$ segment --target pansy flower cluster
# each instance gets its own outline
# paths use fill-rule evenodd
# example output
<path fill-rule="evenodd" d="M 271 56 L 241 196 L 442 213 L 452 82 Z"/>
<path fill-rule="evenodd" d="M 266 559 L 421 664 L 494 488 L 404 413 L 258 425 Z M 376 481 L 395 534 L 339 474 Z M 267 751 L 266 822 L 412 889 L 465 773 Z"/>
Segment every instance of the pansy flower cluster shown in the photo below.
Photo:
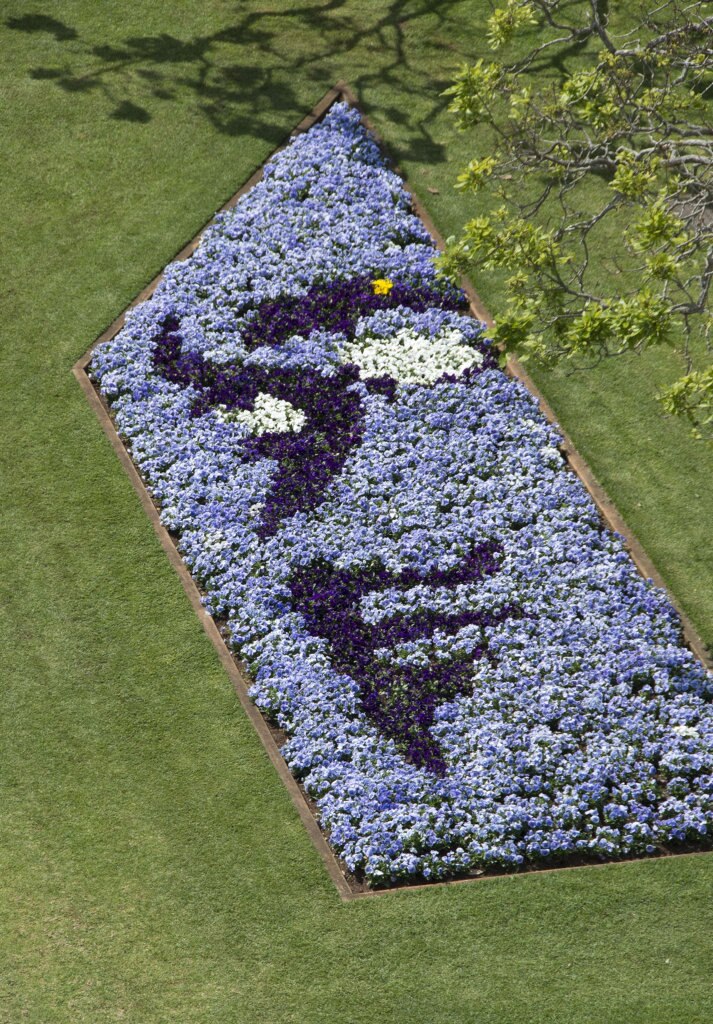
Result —
<path fill-rule="evenodd" d="M 232 645 L 253 672 L 252 698 L 289 736 L 283 756 L 315 801 L 328 839 L 349 868 L 375 885 L 466 874 L 472 871 L 654 853 L 661 848 L 709 844 L 713 829 L 713 680 L 682 642 L 680 624 L 664 593 L 640 577 L 617 536 L 604 529 L 590 497 L 560 457 L 558 437 L 524 387 L 501 372 L 481 325 L 466 314 L 461 293 L 435 275 L 432 241 L 411 208 L 408 195 L 351 109 L 337 103 L 323 120 L 268 162 L 262 181 L 209 229 L 191 259 L 171 265 L 153 297 L 132 312 L 120 334 L 96 350 L 90 372 L 112 409 L 119 429 L 206 599 L 207 610 L 225 621 Z"/>

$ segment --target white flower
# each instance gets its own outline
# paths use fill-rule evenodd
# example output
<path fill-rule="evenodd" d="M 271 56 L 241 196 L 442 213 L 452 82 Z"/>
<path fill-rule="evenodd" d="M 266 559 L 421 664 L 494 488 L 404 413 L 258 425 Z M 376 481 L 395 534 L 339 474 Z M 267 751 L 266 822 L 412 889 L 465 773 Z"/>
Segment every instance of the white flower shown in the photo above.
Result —
<path fill-rule="evenodd" d="M 690 738 L 699 738 L 699 733 L 697 729 L 693 727 L 685 725 L 681 725 L 673 727 L 672 731 L 681 737 Z"/>
<path fill-rule="evenodd" d="M 245 424 L 252 434 L 298 432 L 302 429 L 307 417 L 304 412 L 296 408 L 289 403 L 264 392 L 259 392 L 255 399 L 253 409 L 249 411 L 245 410 L 235 410 L 227 411 L 221 406 L 215 411 L 222 422 L 232 422 Z"/>
<path fill-rule="evenodd" d="M 561 455 L 559 449 L 553 446 L 546 446 L 540 449 L 541 454 L 550 464 L 554 463 L 557 464 L 561 462 Z"/>
<path fill-rule="evenodd" d="M 417 333 L 414 329 L 402 328 L 394 336 L 387 338 L 377 338 L 369 336 L 358 337 L 340 346 L 340 355 L 344 362 L 355 363 L 361 367 L 363 377 L 390 376 L 400 381 L 425 384 L 432 383 L 445 374 L 459 375 L 468 368 L 483 363 L 483 354 L 473 347 L 462 344 L 463 336 L 458 330 L 446 328 L 434 337 Z"/>
<path fill-rule="evenodd" d="M 219 530 L 205 535 L 203 542 L 203 547 L 209 551 L 219 551 L 228 545 L 223 532 Z"/>

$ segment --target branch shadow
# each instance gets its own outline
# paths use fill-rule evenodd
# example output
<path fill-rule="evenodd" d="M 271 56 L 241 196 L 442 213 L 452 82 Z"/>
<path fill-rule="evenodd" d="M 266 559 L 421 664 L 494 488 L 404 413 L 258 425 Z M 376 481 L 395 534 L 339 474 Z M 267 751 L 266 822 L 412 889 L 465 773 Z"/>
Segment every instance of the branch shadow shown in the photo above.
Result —
<path fill-rule="evenodd" d="M 39 13 L 35 14 L 27 14 L 20 17 L 9 17 L 4 24 L 11 29 L 28 33 L 46 32 L 54 36 L 57 41 L 64 41 L 79 38 L 75 29 L 50 16 Z"/>
<path fill-rule="evenodd" d="M 450 83 L 451 65 L 446 47 L 417 23 L 427 20 L 436 31 L 449 35 L 458 25 L 451 15 L 458 0 L 396 0 L 384 5 L 379 16 L 368 21 L 353 0 L 330 0 L 317 6 L 308 2 L 297 8 L 246 11 L 233 24 L 211 33 L 184 39 L 170 33 L 128 37 L 115 44 L 94 44 L 82 38 L 77 29 L 41 12 L 5 19 L 5 26 L 16 32 L 51 34 L 57 42 L 73 44 L 64 48 L 56 65 L 29 68 L 32 79 L 51 81 L 67 94 L 98 92 L 107 102 L 107 117 L 140 125 L 150 124 L 160 104 L 190 101 L 218 132 L 233 136 L 250 135 L 276 145 L 283 138 L 284 115 L 299 116 L 304 106 L 294 84 L 311 80 L 324 91 L 334 82 L 334 64 L 356 63 L 360 68 L 350 83 L 360 98 L 372 88 L 390 87 L 406 95 L 403 108 L 391 105 L 383 111 L 400 129 L 399 159 L 437 163 L 445 160 L 445 147 L 433 137 L 431 125 L 448 103 L 440 94 Z M 441 80 L 426 73 L 419 56 L 425 49 L 436 59 L 432 63 L 445 69 Z"/>

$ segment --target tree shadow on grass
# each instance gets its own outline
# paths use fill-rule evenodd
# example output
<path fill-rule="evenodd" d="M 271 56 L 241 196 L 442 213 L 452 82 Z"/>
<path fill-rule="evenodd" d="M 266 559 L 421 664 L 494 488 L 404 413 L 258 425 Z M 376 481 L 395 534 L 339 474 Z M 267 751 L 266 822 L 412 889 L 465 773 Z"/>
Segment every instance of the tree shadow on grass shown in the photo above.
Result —
<path fill-rule="evenodd" d="M 392 104 L 383 113 L 403 129 L 399 157 L 433 163 L 445 160 L 444 147 L 433 138 L 430 125 L 448 103 L 440 94 L 449 83 L 454 61 L 442 41 L 460 24 L 451 15 L 458 0 L 391 0 L 372 21 L 357 17 L 358 5 L 351 0 L 330 0 L 325 4 L 273 11 L 252 10 L 243 14 L 235 23 L 212 33 L 185 39 L 167 33 L 127 37 L 118 44 L 94 44 L 81 38 L 76 29 L 40 12 L 6 19 L 5 26 L 17 32 L 51 34 L 59 42 L 71 42 L 56 65 L 30 68 L 31 78 L 52 81 L 66 93 L 100 92 L 106 97 L 109 118 L 140 124 L 149 124 L 160 104 L 191 101 L 219 132 L 234 136 L 250 135 L 276 145 L 284 136 L 285 114 L 296 119 L 304 110 L 304 100 L 296 91 L 295 82 L 313 81 L 319 93 L 333 84 L 335 68 L 351 62 L 360 66 L 351 83 L 359 96 L 371 89 L 389 87 L 405 98 L 403 108 Z M 443 71 L 442 77 L 430 75 L 422 62 L 426 51 L 431 66 Z M 427 20 L 432 32 L 423 32 L 419 23 Z"/>
<path fill-rule="evenodd" d="M 57 41 L 64 41 L 79 38 L 75 29 L 50 16 L 38 13 L 24 15 L 20 17 L 11 17 L 6 20 L 6 25 L 12 29 L 29 33 L 45 32 L 53 35 Z"/>

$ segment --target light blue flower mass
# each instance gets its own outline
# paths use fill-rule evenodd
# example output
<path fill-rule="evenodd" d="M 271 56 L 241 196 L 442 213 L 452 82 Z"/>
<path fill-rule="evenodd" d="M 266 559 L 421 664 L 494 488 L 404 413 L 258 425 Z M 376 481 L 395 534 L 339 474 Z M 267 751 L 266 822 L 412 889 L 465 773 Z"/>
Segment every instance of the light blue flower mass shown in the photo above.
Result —
<path fill-rule="evenodd" d="M 325 119 L 268 162 L 263 179 L 207 232 L 194 256 L 169 267 L 155 295 L 131 313 L 121 333 L 96 351 L 90 371 L 114 411 L 119 429 L 206 599 L 207 610 L 226 619 L 234 647 L 253 671 L 253 700 L 290 735 L 283 755 L 316 803 L 330 842 L 349 867 L 377 885 L 413 878 L 439 879 L 489 866 L 559 863 L 589 855 L 608 857 L 652 853 L 661 845 L 707 844 L 713 831 L 713 680 L 683 644 L 680 624 L 664 593 L 640 577 L 617 536 L 607 531 L 584 488 L 558 455 L 558 437 L 524 387 L 495 368 L 479 368 L 488 349 L 480 323 L 451 309 L 395 307 L 365 314 L 352 330 L 315 329 L 272 346 L 248 347 L 245 333 L 265 302 L 305 296 L 311 289 L 359 277 L 437 287 L 431 242 L 398 177 L 387 168 L 354 111 L 338 103 Z M 273 399 L 261 398 L 260 412 L 226 415 L 217 407 L 193 414 L 199 385 L 168 380 L 154 364 L 155 339 L 167 317 L 178 318 L 184 353 L 198 353 L 217 367 L 254 367 L 269 373 L 309 371 L 330 378 L 345 360 L 362 366 L 352 387 L 363 411 L 362 433 L 317 503 L 285 517 L 270 537 L 257 527 L 279 472 L 275 458 L 244 458 L 245 445 L 258 429 L 300 431 L 304 419 Z M 468 689 L 438 703 L 429 732 L 447 767 L 440 775 L 417 765 L 364 712 L 362 680 L 336 668 L 332 643 L 310 629 L 290 590 L 297 571 L 319 564 L 344 573 L 377 564 L 391 583 L 361 594 L 358 615 L 376 634 L 396 620 L 405 624 L 404 638 L 374 649 L 374 666 L 407 674 L 464 661 L 469 665 Z M 480 578 L 443 584 L 477 546 L 490 545 L 498 565 Z M 426 370 L 410 375 L 394 347 L 406 340 Z M 393 395 L 369 387 L 369 373 L 395 380 Z M 408 635 L 408 624 L 420 619 L 441 623 L 430 632 Z"/>

